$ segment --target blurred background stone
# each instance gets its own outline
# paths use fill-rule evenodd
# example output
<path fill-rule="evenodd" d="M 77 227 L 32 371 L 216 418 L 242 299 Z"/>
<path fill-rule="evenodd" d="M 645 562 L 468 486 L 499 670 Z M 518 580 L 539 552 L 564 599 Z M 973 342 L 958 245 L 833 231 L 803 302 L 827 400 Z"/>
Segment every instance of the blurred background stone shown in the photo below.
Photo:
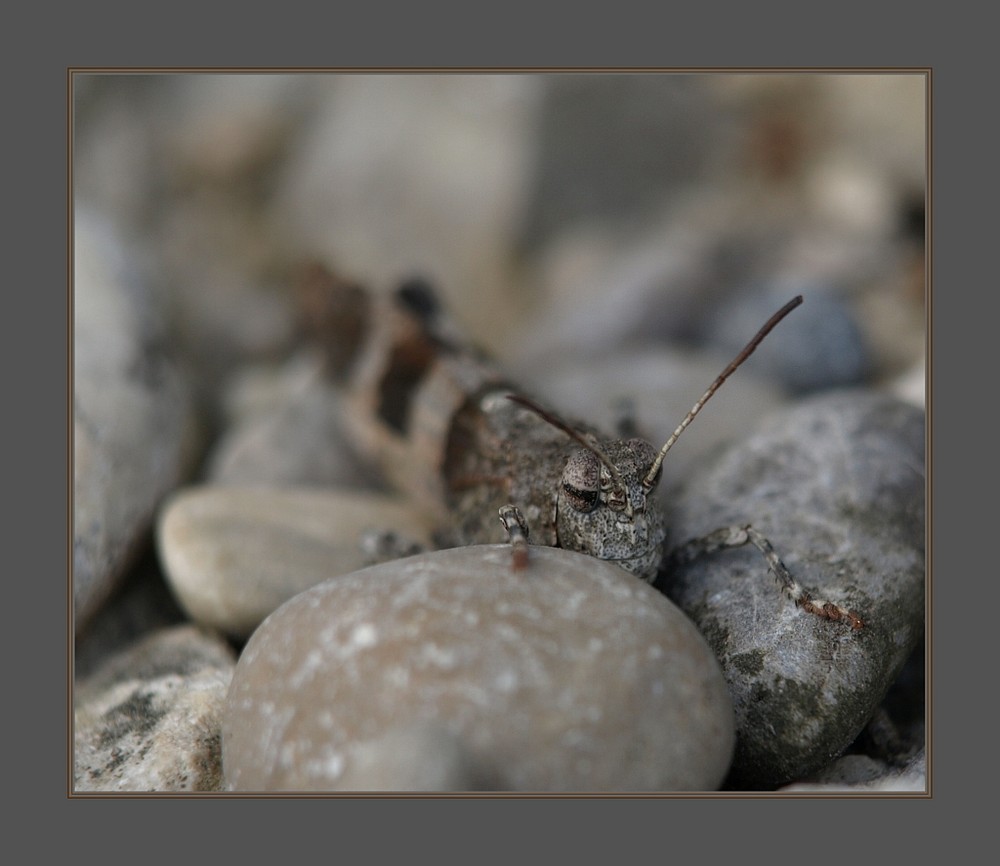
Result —
<path fill-rule="evenodd" d="M 73 538 L 73 585 L 74 623 L 82 630 L 121 580 L 149 539 L 148 533 L 158 502 L 192 470 L 197 430 L 188 384 L 172 341 L 168 314 L 146 275 L 141 242 L 122 231 L 112 219 L 81 202 L 77 205 L 75 230 L 73 434 L 74 503 Z"/>

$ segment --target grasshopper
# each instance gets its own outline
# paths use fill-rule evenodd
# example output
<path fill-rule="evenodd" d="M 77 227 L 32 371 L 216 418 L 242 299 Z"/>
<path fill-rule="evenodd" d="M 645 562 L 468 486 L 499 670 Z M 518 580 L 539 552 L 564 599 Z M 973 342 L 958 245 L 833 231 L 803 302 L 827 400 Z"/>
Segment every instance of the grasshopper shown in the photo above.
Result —
<path fill-rule="evenodd" d="M 655 494 L 666 454 L 708 400 L 784 317 L 803 302 L 799 295 L 775 313 L 706 390 L 660 449 L 635 436 L 610 437 L 587 424 L 564 420 L 526 396 L 488 358 L 459 337 L 442 312 L 431 288 L 418 279 L 405 282 L 392 294 L 378 294 L 319 265 L 313 265 L 302 282 L 302 302 L 308 327 L 324 348 L 328 372 L 343 388 L 348 434 L 360 451 L 381 468 L 391 483 L 426 508 L 441 529 L 434 539 L 441 546 L 510 542 L 514 570 L 527 568 L 530 542 L 577 551 L 616 563 L 646 582 L 654 582 L 661 569 L 727 548 L 751 544 L 757 547 L 783 592 L 806 612 L 859 629 L 864 625 L 858 615 L 834 603 L 816 599 L 794 579 L 767 539 L 749 525 L 723 528 L 665 553 L 666 524 Z M 393 547 L 382 539 L 382 551 Z"/>

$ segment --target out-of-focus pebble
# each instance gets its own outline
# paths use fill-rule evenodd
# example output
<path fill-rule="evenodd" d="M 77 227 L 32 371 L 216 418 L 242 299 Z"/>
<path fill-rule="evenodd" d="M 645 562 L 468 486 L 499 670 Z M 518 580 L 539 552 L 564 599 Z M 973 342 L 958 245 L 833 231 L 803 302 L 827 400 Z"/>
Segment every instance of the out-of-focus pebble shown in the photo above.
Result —
<path fill-rule="evenodd" d="M 77 684 L 74 694 L 74 789 L 78 791 L 111 791 L 121 792 L 218 791 L 221 783 L 220 714 L 236 656 L 223 639 L 186 624 L 155 632 L 109 658 L 97 671 Z"/>
<path fill-rule="evenodd" d="M 180 490 L 166 503 L 157 526 L 158 549 L 171 586 L 182 607 L 195 621 L 237 637 L 246 637 L 270 613 L 292 596 L 334 575 L 348 573 L 369 564 L 371 555 L 361 544 L 364 532 L 394 531 L 404 538 L 426 546 L 430 543 L 430 527 L 419 506 L 386 495 L 298 488 L 255 488 L 204 486 Z"/>
<path fill-rule="evenodd" d="M 77 205 L 74 254 L 74 333 L 73 468 L 74 472 L 73 569 L 74 618 L 78 631 L 83 630 L 123 576 L 146 538 L 159 500 L 190 471 L 194 455 L 196 428 L 188 387 L 172 357 L 163 305 L 153 292 L 134 247 L 110 219 L 81 203 Z"/>

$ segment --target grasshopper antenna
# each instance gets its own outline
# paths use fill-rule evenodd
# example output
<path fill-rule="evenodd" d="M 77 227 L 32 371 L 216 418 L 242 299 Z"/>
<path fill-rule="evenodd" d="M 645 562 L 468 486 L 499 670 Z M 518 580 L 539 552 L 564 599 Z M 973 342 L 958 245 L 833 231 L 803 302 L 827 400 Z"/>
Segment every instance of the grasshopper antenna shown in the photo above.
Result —
<path fill-rule="evenodd" d="M 507 394 L 508 399 L 532 411 L 548 423 L 565 433 L 584 447 L 594 453 L 608 469 L 615 483 L 619 489 L 625 490 L 625 484 L 619 472 L 608 456 L 599 448 L 595 442 L 589 440 L 568 424 L 530 399 L 521 395 L 513 394 Z"/>
<path fill-rule="evenodd" d="M 751 340 L 714 381 L 691 409 L 660 450 L 648 473 L 643 480 L 642 485 L 647 492 L 652 490 L 656 485 L 658 472 L 667 453 L 685 429 L 697 415 L 709 399 L 721 386 L 725 381 L 752 353 L 773 328 L 794 309 L 803 302 L 802 296 L 798 295 L 787 303 L 770 318 Z"/>

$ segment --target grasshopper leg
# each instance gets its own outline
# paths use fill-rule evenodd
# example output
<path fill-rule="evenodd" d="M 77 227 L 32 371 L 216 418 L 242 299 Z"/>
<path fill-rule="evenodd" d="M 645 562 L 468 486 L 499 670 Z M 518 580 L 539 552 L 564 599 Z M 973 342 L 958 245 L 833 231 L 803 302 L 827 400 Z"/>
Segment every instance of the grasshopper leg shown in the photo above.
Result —
<path fill-rule="evenodd" d="M 749 525 L 724 527 L 702 537 L 690 540 L 675 549 L 669 556 L 672 564 L 683 564 L 705 555 L 751 543 L 761 552 L 769 568 L 782 590 L 796 605 L 807 612 L 828 620 L 846 622 L 856 631 L 863 627 L 863 621 L 853 612 L 831 602 L 815 598 L 795 580 L 768 540 Z"/>
<path fill-rule="evenodd" d="M 507 505 L 499 508 L 499 518 L 508 534 L 512 550 L 512 567 L 516 572 L 527 568 L 528 558 L 528 541 L 529 531 L 527 523 L 518 508 L 513 505 Z"/>

